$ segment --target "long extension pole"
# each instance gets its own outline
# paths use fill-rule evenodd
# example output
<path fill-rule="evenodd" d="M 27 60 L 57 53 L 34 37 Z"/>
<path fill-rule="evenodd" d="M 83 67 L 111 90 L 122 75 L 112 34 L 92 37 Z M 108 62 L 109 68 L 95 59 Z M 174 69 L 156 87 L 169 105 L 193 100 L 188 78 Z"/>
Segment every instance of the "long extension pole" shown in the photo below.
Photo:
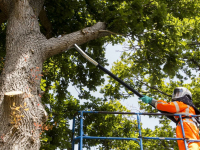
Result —
<path fill-rule="evenodd" d="M 90 57 L 84 52 L 82 50 L 79 46 L 78 48 L 78 45 L 74 44 L 76 45 L 74 45 L 77 51 L 85 58 L 90 62 L 103 71 L 117 81 L 123 85 L 135 94 L 140 98 L 144 96 L 130 86 L 120 79 L 115 75 L 105 68 L 98 63 Z M 176 119 L 175 121 L 174 117 L 170 116 L 167 116 L 169 119 L 176 123 Z M 169 113 L 167 112 L 159 111 L 163 113 Z M 151 106 L 155 108 L 154 106 L 150 104 Z"/>
<path fill-rule="evenodd" d="M 90 57 L 84 52 L 75 44 L 75 47 L 78 52 L 85 58 L 97 67 L 103 71 L 107 74 L 109 75 L 114 79 L 123 85 L 138 96 L 139 98 L 140 96 L 140 98 L 144 96 L 142 95 L 137 91 L 135 90 L 123 81 L 120 79 L 115 75 L 105 68 L 98 63 Z"/>

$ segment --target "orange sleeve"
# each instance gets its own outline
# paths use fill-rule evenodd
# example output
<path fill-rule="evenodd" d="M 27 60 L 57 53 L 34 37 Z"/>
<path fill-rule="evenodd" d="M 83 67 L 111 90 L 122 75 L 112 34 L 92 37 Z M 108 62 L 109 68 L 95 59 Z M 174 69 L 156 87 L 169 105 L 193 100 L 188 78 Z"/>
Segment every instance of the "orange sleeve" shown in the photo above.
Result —
<path fill-rule="evenodd" d="M 156 109 L 163 111 L 169 112 L 172 113 L 176 113 L 182 111 L 182 110 L 187 108 L 188 106 L 182 102 L 174 101 L 176 102 L 167 102 L 162 100 L 158 100 L 155 105 Z"/>

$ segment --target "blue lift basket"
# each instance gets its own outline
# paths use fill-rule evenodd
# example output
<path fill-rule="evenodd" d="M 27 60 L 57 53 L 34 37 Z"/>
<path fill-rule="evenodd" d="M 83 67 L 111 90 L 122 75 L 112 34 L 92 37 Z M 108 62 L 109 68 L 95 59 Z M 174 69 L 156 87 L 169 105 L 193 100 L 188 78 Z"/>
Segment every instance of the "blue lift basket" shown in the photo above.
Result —
<path fill-rule="evenodd" d="M 185 145 L 185 149 L 188 150 L 187 142 L 200 142 L 200 140 L 193 140 L 185 138 L 185 133 L 183 129 L 183 125 L 182 116 L 183 115 L 185 114 L 172 114 L 166 113 L 168 114 L 158 113 L 144 113 L 126 112 L 118 112 L 100 111 L 78 111 L 77 115 L 79 115 L 80 121 L 80 129 L 79 136 L 75 137 L 75 117 L 76 117 L 75 115 L 73 119 L 72 136 L 72 150 L 75 150 L 75 141 L 79 140 L 78 141 L 79 145 L 78 144 L 79 150 L 82 150 L 83 148 L 83 139 L 91 139 L 110 140 L 132 140 L 139 143 L 140 149 L 141 150 L 143 150 L 143 146 L 142 141 L 144 139 L 163 140 L 183 140 Z M 135 115 L 137 116 L 137 120 L 139 136 L 137 138 L 133 138 L 129 137 L 130 138 L 118 137 L 105 137 L 89 136 L 84 134 L 83 127 L 83 115 L 84 113 L 88 113 L 105 114 L 110 114 Z M 175 116 L 179 116 L 180 118 L 180 122 L 182 130 L 183 136 L 183 138 L 179 138 L 163 137 L 143 137 L 141 131 L 141 126 L 140 115 L 162 115 Z M 189 117 L 199 117 L 199 115 L 192 115 Z"/>

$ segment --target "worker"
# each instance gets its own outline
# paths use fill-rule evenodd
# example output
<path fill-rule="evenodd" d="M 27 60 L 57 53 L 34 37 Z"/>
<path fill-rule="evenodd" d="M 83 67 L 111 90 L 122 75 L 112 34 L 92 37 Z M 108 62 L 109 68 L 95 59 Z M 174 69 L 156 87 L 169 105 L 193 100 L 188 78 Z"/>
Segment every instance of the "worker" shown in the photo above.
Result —
<path fill-rule="evenodd" d="M 194 105 L 192 101 L 192 95 L 190 91 L 187 88 L 183 87 L 178 87 L 174 89 L 172 96 L 172 102 L 168 102 L 161 100 L 159 100 L 157 101 L 150 97 L 146 96 L 139 98 L 140 99 L 144 102 L 152 105 L 156 107 L 155 108 L 161 111 L 163 111 L 175 114 L 183 114 L 182 117 L 184 130 L 185 134 L 185 138 L 191 139 L 194 140 L 199 140 L 199 130 L 197 126 L 199 122 L 198 118 L 196 117 L 190 117 L 188 116 L 193 115 L 200 114 L 200 112 Z M 177 123 L 176 130 L 176 137 L 179 138 L 183 138 L 182 130 L 181 127 L 180 120 L 179 116 L 174 116 L 175 119 Z M 187 142 L 189 150 L 200 150 L 200 142 Z M 178 144 L 179 150 L 185 150 L 185 145 L 183 140 L 177 140 Z"/>

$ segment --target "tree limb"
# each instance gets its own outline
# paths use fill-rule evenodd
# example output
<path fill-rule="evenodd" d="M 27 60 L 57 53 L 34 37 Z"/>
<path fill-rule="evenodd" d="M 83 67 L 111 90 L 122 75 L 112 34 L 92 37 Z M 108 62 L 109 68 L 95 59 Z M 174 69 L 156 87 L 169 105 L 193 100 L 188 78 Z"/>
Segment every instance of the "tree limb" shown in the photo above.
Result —
<path fill-rule="evenodd" d="M 113 32 L 106 30 L 99 30 L 100 33 L 109 33 L 113 35 L 119 35 L 126 36 L 126 35 Z"/>
<path fill-rule="evenodd" d="M 88 27 L 79 31 L 74 32 L 69 34 L 67 34 L 61 37 L 56 38 L 52 38 L 48 40 L 46 41 L 48 42 L 43 43 L 44 45 L 44 59 L 48 58 L 52 56 L 67 50 L 73 47 L 74 45 L 75 44 L 80 45 L 92 40 L 102 37 L 107 36 L 112 34 L 109 32 L 105 32 L 106 24 L 102 22 L 98 22 L 98 23 L 92 26 L 93 27 Z M 104 30 L 104 32 L 98 32 L 102 30 Z"/>
<path fill-rule="evenodd" d="M 200 64 L 194 59 L 192 58 L 187 60 L 190 61 L 195 64 L 198 68 L 200 71 Z"/>
<path fill-rule="evenodd" d="M 189 44 L 187 45 L 200 45 L 200 43 L 198 42 L 194 42 Z"/>
<path fill-rule="evenodd" d="M 46 30 L 46 35 L 45 35 L 47 39 L 51 38 L 52 36 L 52 27 L 51 23 L 48 18 L 44 7 L 43 7 L 41 11 L 40 10 L 39 18 L 42 25 Z"/>
<path fill-rule="evenodd" d="M 183 61 L 186 61 L 184 59 L 185 59 L 189 62 L 193 63 L 195 65 L 197 65 L 195 66 L 199 69 L 197 70 L 200 70 L 200 62 L 196 61 L 199 59 L 195 60 L 195 58 L 191 58 L 188 56 L 184 56 L 186 57 L 183 57 Z"/>
<path fill-rule="evenodd" d="M 138 79 L 137 80 L 139 81 L 143 84 L 150 88 L 151 89 L 157 90 L 155 91 L 165 95 L 169 97 L 172 97 L 172 95 L 170 95 L 160 90 L 154 86 L 150 86 L 146 83 Z"/>

